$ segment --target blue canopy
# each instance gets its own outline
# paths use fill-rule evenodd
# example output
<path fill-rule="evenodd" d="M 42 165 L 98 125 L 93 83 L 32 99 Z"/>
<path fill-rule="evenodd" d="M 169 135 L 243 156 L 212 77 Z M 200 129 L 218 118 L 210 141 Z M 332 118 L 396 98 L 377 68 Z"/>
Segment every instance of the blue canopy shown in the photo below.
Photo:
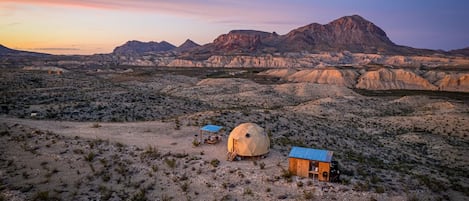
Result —
<path fill-rule="evenodd" d="M 316 161 L 331 162 L 332 157 L 333 153 L 332 151 L 316 149 L 300 147 L 295 147 L 294 145 L 291 150 L 289 156 L 289 157 L 298 158 Z"/>
<path fill-rule="evenodd" d="M 206 131 L 215 133 L 219 131 L 224 127 L 220 126 L 214 125 L 208 124 L 210 125 L 206 125 L 201 128 L 202 131 Z"/>

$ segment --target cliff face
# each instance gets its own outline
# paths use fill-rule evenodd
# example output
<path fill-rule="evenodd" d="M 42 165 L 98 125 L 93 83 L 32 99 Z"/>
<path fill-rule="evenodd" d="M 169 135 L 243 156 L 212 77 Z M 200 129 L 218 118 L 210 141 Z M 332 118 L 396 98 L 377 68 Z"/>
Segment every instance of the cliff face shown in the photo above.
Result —
<path fill-rule="evenodd" d="M 256 56 L 230 56 L 214 55 L 204 60 L 182 59 L 178 59 L 174 57 L 156 57 L 154 65 L 158 66 L 189 67 L 244 67 L 295 68 L 303 67 L 304 68 L 311 68 L 325 66 L 347 65 L 356 66 L 371 64 L 376 64 L 398 66 L 412 67 L 417 68 L 423 66 L 430 67 L 453 66 L 460 66 L 469 65 L 469 58 L 448 58 L 436 56 L 390 56 L 374 54 L 354 53 L 344 52 L 338 53 L 321 53 L 317 54 L 297 53 L 289 53 L 278 55 L 267 54 Z"/>
<path fill-rule="evenodd" d="M 285 80 L 302 83 L 306 82 L 320 84 L 327 84 L 352 88 L 372 90 L 432 90 L 462 92 L 469 92 L 469 73 L 449 73 L 438 71 L 428 71 L 405 69 L 390 69 L 386 68 L 372 69 L 367 70 L 363 69 L 345 69 L 327 68 L 325 69 L 307 69 L 303 70 L 271 69 L 260 74 L 270 76 L 281 78 Z"/>
<path fill-rule="evenodd" d="M 456 91 L 469 92 L 469 74 L 465 74 L 459 73 L 461 74 L 449 75 L 445 75 L 443 78 L 436 82 L 437 87 L 438 86 L 441 91 Z"/>
<path fill-rule="evenodd" d="M 382 68 L 375 71 L 370 71 L 363 74 L 358 80 L 358 82 L 355 87 L 360 89 L 377 90 L 395 90 L 399 89 L 416 90 L 437 90 L 438 88 L 425 79 L 411 71 L 400 69 L 390 69 Z"/>
<path fill-rule="evenodd" d="M 320 84 L 330 84 L 340 86 L 352 87 L 355 83 L 356 78 L 358 75 L 358 73 L 352 70 L 339 70 L 332 68 L 327 69 L 317 69 L 305 70 L 299 71 L 288 76 L 285 79 L 296 82 L 308 82 Z"/>

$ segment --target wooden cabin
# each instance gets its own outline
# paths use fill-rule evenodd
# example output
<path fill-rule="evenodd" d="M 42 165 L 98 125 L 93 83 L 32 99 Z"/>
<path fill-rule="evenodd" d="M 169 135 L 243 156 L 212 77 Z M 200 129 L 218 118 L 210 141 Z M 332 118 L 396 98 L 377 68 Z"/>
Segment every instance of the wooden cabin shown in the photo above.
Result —
<path fill-rule="evenodd" d="M 320 181 L 330 181 L 330 173 L 332 157 L 333 153 L 332 151 L 316 149 L 300 147 L 292 147 L 289 156 L 289 171 L 293 174 L 302 177 L 310 177 L 314 179 L 316 178 Z"/>

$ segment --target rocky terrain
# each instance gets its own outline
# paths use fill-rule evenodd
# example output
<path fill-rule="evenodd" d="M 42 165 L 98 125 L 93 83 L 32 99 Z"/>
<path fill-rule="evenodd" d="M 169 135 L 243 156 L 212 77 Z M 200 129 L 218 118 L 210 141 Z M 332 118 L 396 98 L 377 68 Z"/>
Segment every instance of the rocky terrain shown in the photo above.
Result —
<path fill-rule="evenodd" d="M 333 67 L 297 70 L 298 69 L 274 69 L 263 72 L 262 75 L 277 77 L 286 80 L 296 82 L 306 82 L 322 84 L 328 84 L 353 88 L 371 90 L 414 90 L 445 91 L 452 91 L 469 92 L 469 76 L 468 71 L 464 70 L 453 71 L 410 69 L 393 69 L 382 67 L 373 66 L 370 68 L 337 68 Z"/>
<path fill-rule="evenodd" d="M 353 89 L 350 85 L 359 85 L 361 77 L 387 79 L 395 73 L 409 74 L 408 79 L 417 79 L 405 69 L 377 69 L 370 75 L 357 69 L 325 68 L 316 72 L 290 69 L 236 68 L 182 68 L 115 67 L 111 68 L 65 68 L 63 74 L 49 74 L 47 68 L 15 68 L 3 69 L 0 81 L 0 134 L 0 198 L 4 200 L 67 200 L 71 198 L 78 200 L 98 199 L 103 200 L 267 200 L 364 200 L 467 200 L 469 190 L 469 159 L 466 155 L 469 146 L 469 98 L 467 93 L 453 93 L 434 91 L 405 91 L 399 90 L 373 91 Z M 192 140 L 199 127 L 208 123 L 223 125 L 227 134 L 237 125 L 246 122 L 255 122 L 268 130 L 272 144 L 271 152 L 263 159 L 232 162 L 226 161 L 225 141 L 219 144 L 193 147 Z M 327 183 L 291 176 L 284 171 L 288 164 L 287 156 L 291 146 L 306 146 L 334 151 L 334 158 L 339 161 L 342 174 L 340 183 Z M 438 79 L 446 77 L 438 72 L 427 72 L 423 74 L 434 83 L 444 83 Z M 408 82 L 395 80 L 375 87 L 397 86 Z"/>
<path fill-rule="evenodd" d="M 0 45 L 0 177 L 0 200 L 281 200 L 469 200 L 469 157 L 469 56 L 466 49 L 447 51 L 418 49 L 394 44 L 382 29 L 362 17 L 355 15 L 340 18 L 324 25 L 314 23 L 295 29 L 284 35 L 254 30 L 234 30 L 219 36 L 211 43 L 199 45 L 189 39 L 178 47 L 164 41 L 158 42 L 130 41 L 118 47 L 111 54 L 79 55 L 51 55 L 14 50 Z M 235 162 L 226 161 L 226 144 L 195 146 L 192 141 L 199 128 L 208 123 L 225 127 L 223 140 L 237 124 L 253 121 L 266 129 L 271 140 L 271 150 L 267 157 Z M 287 156 L 292 145 L 332 150 L 343 174 L 339 183 L 327 183 L 293 176 L 286 171 L 288 164 Z"/>

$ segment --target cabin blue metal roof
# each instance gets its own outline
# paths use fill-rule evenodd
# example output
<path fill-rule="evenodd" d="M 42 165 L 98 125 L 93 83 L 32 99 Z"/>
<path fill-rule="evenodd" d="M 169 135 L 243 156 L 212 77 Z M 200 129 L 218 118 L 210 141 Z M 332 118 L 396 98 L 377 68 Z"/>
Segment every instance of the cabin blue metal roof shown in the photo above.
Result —
<path fill-rule="evenodd" d="M 333 153 L 332 151 L 316 149 L 300 147 L 297 147 L 293 146 L 289 154 L 289 157 L 304 159 L 316 161 L 329 162 L 331 162 Z"/>
<path fill-rule="evenodd" d="M 209 124 L 204 126 L 200 129 L 203 131 L 213 132 L 215 133 L 221 130 L 224 127 L 220 126 L 214 125 Z"/>

